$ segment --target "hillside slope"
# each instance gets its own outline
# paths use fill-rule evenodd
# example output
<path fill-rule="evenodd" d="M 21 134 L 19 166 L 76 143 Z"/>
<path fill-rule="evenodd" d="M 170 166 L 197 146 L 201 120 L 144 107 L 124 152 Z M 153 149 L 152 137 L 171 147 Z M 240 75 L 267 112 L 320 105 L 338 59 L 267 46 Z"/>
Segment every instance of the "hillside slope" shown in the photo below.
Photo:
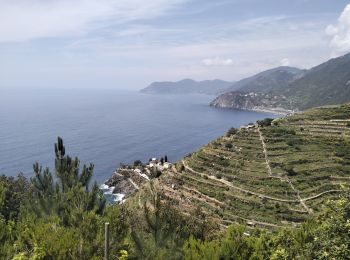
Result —
<path fill-rule="evenodd" d="M 294 67 L 282 66 L 259 73 L 251 77 L 246 78 L 239 81 L 233 84 L 229 89 L 231 91 L 257 92 L 261 92 L 266 93 L 272 91 L 279 91 L 288 86 L 288 84 L 301 77 L 302 77 L 305 71 Z"/>
<path fill-rule="evenodd" d="M 255 107 L 268 109 L 283 108 L 289 110 L 303 110 L 318 106 L 339 104 L 343 103 L 350 102 L 350 54 L 345 55 L 328 61 L 307 71 L 294 71 L 294 78 L 291 74 L 281 73 L 273 74 L 273 78 L 259 79 L 258 75 L 251 77 L 250 81 L 256 77 L 257 84 L 243 85 L 239 90 L 240 92 L 234 91 L 222 94 L 211 102 L 211 106 L 217 107 L 228 108 L 253 109 L 249 105 L 253 103 Z M 253 100 L 249 97 L 245 97 L 241 92 L 248 93 L 253 92 L 257 95 Z M 237 104 L 236 100 L 239 100 L 244 105 Z M 244 102 L 245 98 L 249 102 Z M 260 86 L 258 82 L 262 82 Z"/>
<path fill-rule="evenodd" d="M 290 84 L 281 94 L 284 95 L 293 102 L 293 106 L 298 108 L 301 110 L 323 105 L 331 105 L 345 103 L 350 101 L 350 54 L 330 60 L 309 70 L 304 76 Z"/>
<path fill-rule="evenodd" d="M 210 215 L 218 219 L 224 227 L 234 223 L 240 223 L 268 228 L 276 228 L 285 226 L 294 227 L 318 212 L 325 201 L 338 196 L 341 184 L 346 185 L 350 184 L 350 104 L 340 106 L 319 108 L 274 121 L 273 125 L 261 126 L 256 125 L 249 129 L 232 129 L 225 135 L 210 143 L 176 163 L 176 167 L 161 176 L 158 185 L 168 199 L 174 200 L 184 212 L 188 212 L 199 205 Z"/>
<path fill-rule="evenodd" d="M 210 95 L 219 94 L 227 91 L 228 87 L 234 83 L 221 80 L 215 80 L 195 81 L 191 79 L 185 79 L 180 81 L 174 82 L 154 82 L 147 87 L 139 91 L 143 93 L 154 94 L 208 94 Z"/>

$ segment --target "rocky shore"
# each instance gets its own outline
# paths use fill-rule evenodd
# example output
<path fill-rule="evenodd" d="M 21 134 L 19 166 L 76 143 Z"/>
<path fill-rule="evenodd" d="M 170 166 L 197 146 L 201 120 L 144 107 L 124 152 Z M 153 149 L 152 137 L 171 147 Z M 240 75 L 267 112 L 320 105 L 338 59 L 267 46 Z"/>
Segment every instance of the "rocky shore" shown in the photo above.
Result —
<path fill-rule="evenodd" d="M 139 171 L 135 171 L 135 169 L 123 169 L 119 168 L 119 169 L 115 171 L 109 179 L 101 186 L 102 191 L 103 190 L 108 202 L 113 203 L 121 203 L 131 195 L 135 193 L 139 188 L 140 186 L 149 181 L 149 178 L 143 177 L 139 174 Z"/>
<path fill-rule="evenodd" d="M 267 94 L 257 93 L 248 93 L 240 92 L 236 91 L 223 94 L 219 96 L 210 103 L 210 106 L 218 108 L 232 109 L 253 111 L 270 113 L 282 115 L 289 115 L 294 113 L 294 111 L 290 109 L 287 109 L 281 106 L 284 103 L 286 103 L 285 97 L 281 96 L 271 96 Z"/>
<path fill-rule="evenodd" d="M 140 187 L 152 179 L 160 176 L 164 170 L 168 169 L 172 164 L 167 161 L 167 156 L 166 156 L 158 161 L 156 158 L 152 158 L 147 164 L 144 164 L 140 161 L 135 161 L 134 166 L 128 165 L 123 165 L 115 171 L 109 179 L 103 184 L 100 187 L 109 203 L 122 203 L 130 196 L 140 189 Z"/>

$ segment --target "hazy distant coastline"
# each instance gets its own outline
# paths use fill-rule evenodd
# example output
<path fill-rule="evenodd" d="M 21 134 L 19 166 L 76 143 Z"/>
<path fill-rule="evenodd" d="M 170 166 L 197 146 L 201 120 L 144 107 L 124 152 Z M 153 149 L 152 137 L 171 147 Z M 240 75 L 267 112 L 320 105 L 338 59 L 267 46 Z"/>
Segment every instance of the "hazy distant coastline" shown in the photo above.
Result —
<path fill-rule="evenodd" d="M 154 94 L 198 94 L 217 95 L 225 92 L 235 83 L 222 80 L 211 80 L 197 81 L 190 79 L 185 79 L 179 81 L 173 82 L 169 81 L 163 82 L 154 82 L 145 88 L 140 90 L 141 93 Z"/>

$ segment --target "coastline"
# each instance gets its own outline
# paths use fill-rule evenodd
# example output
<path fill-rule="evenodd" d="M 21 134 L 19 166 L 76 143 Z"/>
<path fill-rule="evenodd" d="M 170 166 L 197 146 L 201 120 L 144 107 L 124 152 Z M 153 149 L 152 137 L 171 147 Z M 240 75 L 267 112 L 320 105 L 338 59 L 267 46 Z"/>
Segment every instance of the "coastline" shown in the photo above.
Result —
<path fill-rule="evenodd" d="M 292 110 L 289 110 L 281 108 L 275 108 L 259 107 L 255 107 L 251 109 L 246 109 L 249 111 L 261 112 L 266 113 L 270 113 L 279 115 L 284 116 L 292 115 L 296 112 Z"/>
<path fill-rule="evenodd" d="M 209 105 L 212 107 L 218 109 L 237 110 L 248 111 L 265 113 L 269 113 L 282 116 L 288 116 L 294 114 L 296 111 L 284 109 L 285 108 L 276 108 L 260 107 L 260 106 L 249 108 L 242 108 L 228 107 L 224 107 L 212 105 Z"/>

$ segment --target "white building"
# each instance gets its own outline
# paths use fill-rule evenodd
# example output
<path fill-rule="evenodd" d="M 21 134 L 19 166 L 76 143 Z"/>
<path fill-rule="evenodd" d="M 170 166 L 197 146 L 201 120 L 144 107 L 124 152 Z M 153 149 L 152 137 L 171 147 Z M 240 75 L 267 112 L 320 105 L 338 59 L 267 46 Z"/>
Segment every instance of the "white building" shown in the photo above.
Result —
<path fill-rule="evenodd" d="M 163 169 L 167 169 L 171 168 L 172 164 L 169 162 L 164 162 L 163 166 L 165 168 Z"/>
<path fill-rule="evenodd" d="M 157 158 L 152 158 L 152 159 L 149 163 L 149 167 L 156 167 L 158 165 L 158 161 Z"/>

